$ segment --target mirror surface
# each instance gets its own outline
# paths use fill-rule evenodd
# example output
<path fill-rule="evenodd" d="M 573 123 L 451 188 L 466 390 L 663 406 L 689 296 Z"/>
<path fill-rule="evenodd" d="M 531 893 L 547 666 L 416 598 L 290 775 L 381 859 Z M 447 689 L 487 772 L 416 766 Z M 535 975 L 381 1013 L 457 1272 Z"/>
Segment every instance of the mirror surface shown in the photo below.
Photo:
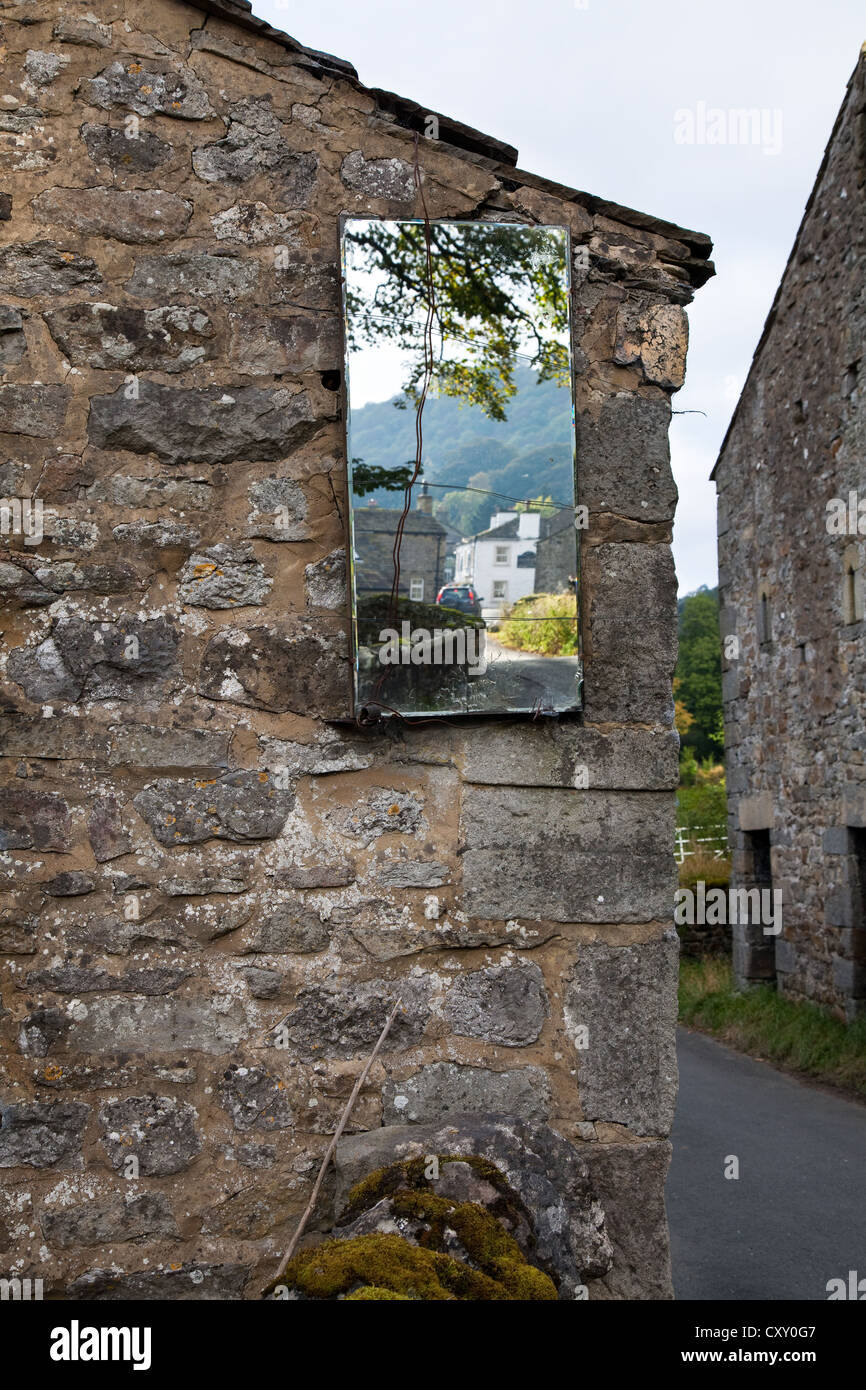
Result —
<path fill-rule="evenodd" d="M 348 219 L 343 228 L 344 305 L 346 326 L 352 604 L 354 633 L 356 713 L 416 715 L 567 712 L 580 708 L 581 678 L 578 620 L 578 562 L 574 496 L 574 441 L 567 229 L 509 224 Z"/>

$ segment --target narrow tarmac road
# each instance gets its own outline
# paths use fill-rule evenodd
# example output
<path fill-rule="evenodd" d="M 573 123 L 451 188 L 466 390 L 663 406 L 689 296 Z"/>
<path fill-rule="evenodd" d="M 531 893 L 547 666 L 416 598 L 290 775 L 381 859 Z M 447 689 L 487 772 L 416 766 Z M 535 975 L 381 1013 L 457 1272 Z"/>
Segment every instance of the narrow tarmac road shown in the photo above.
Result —
<path fill-rule="evenodd" d="M 828 1280 L 848 1277 L 853 1269 L 866 1281 L 866 1106 L 809 1085 L 701 1035 L 678 1030 L 680 1089 L 673 1135 L 674 1153 L 666 1190 L 670 1226 L 674 1288 L 679 1300 L 826 1300 Z M 739 1178 L 725 1178 L 731 1155 L 739 1160 Z"/>

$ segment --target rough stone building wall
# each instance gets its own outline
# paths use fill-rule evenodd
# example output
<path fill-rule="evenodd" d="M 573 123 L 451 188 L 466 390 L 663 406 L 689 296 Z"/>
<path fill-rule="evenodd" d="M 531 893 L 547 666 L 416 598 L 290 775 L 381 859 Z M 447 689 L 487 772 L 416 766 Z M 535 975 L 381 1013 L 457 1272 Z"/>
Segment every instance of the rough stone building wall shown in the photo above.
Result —
<path fill-rule="evenodd" d="M 1 1039 L 7 1059 L 0 1097 L 0 1270 L 44 1279 L 47 1294 L 94 1298 L 256 1297 L 304 1206 L 329 1135 L 397 992 L 404 1005 L 353 1115 L 350 1131 L 439 1123 L 457 1112 L 502 1113 L 531 1124 L 555 1184 L 577 1172 L 596 1234 L 576 1261 L 593 1297 L 670 1297 L 663 1187 L 675 1093 L 674 790 L 678 769 L 671 686 L 676 644 L 675 578 L 669 545 L 676 495 L 668 457 L 669 396 L 684 377 L 686 302 L 711 272 L 708 239 L 517 171 L 510 149 L 440 117 L 439 139 L 419 142 L 430 216 L 567 224 L 589 264 L 574 277 L 575 358 L 582 501 L 592 514 L 582 553 L 586 714 L 573 723 L 489 721 L 365 732 L 352 725 L 344 563 L 346 509 L 339 280 L 339 214 L 414 216 L 413 142 L 427 115 L 406 101 L 362 88 L 348 65 L 310 53 L 233 6 L 156 0 L 34 3 L 2 7 L 0 288 L 3 312 L 2 494 L 44 503 L 44 540 L 9 534 L 3 560 Z"/>
<path fill-rule="evenodd" d="M 855 493 L 866 502 L 866 314 L 864 186 L 866 166 L 866 60 L 861 54 L 717 468 L 721 630 L 727 645 L 723 682 L 730 834 L 736 887 L 755 880 L 755 832 L 769 832 L 773 888 L 783 893 L 783 931 L 777 938 L 752 927 L 734 930 L 735 967 L 741 983 L 776 977 L 784 994 L 816 1000 L 852 1017 L 862 1011 L 866 997 L 866 879 L 858 868 L 857 843 L 866 826 L 866 629 L 849 602 L 861 588 L 866 557 L 866 506 L 844 534 L 828 532 L 828 503 Z"/>
<path fill-rule="evenodd" d="M 535 552 L 535 590 L 540 593 L 561 593 L 569 589 L 574 578 L 574 550 L 571 536 L 573 519 L 569 512 L 559 512 L 553 516 L 540 518 L 539 537 Z"/>
<path fill-rule="evenodd" d="M 355 546 L 358 560 L 356 581 L 358 593 L 390 593 L 394 578 L 394 537 L 403 509 L 355 506 L 354 510 Z M 417 506 L 406 516 L 401 547 L 401 570 L 397 592 L 402 596 L 410 597 L 412 579 L 419 578 L 424 581 L 424 600 L 432 603 L 442 585 L 447 539 L 446 528 L 432 516 L 421 512 Z"/>

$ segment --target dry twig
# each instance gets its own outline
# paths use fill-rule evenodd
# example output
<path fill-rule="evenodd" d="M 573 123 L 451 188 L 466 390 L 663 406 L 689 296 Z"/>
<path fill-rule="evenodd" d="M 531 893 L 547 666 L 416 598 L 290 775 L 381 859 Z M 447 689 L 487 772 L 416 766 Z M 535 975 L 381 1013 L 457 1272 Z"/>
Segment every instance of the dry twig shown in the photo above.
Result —
<path fill-rule="evenodd" d="M 280 1279 L 293 1255 L 315 1206 L 328 1165 L 351 1114 L 353 1107 L 400 1008 L 399 998 L 388 1016 L 373 1050 L 357 1079 L 334 1134 L 322 1161 L 309 1201 L 278 1268 L 275 1278 L 275 1282 Z"/>

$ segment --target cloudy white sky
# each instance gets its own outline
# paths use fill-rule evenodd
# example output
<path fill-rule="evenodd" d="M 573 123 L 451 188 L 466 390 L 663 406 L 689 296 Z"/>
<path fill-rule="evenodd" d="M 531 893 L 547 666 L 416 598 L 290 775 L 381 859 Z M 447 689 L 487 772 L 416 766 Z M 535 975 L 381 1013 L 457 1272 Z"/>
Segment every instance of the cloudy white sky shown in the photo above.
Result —
<path fill-rule="evenodd" d="M 675 409 L 707 412 L 675 416 L 672 428 L 673 465 L 680 493 L 674 544 L 682 593 L 716 581 L 715 492 L 708 478 L 775 292 L 866 29 L 864 0 L 728 0 L 719 6 L 696 0 L 452 0 L 363 0 L 317 0 L 313 6 L 292 0 L 254 0 L 254 12 L 308 45 L 351 60 L 364 83 L 399 93 L 517 146 L 520 167 L 711 235 L 718 277 L 698 292 L 690 311 L 691 337 L 687 384 L 675 399 Z M 755 107 L 767 113 L 769 153 L 760 144 L 681 144 L 675 138 L 677 111 L 697 111 Z"/>

